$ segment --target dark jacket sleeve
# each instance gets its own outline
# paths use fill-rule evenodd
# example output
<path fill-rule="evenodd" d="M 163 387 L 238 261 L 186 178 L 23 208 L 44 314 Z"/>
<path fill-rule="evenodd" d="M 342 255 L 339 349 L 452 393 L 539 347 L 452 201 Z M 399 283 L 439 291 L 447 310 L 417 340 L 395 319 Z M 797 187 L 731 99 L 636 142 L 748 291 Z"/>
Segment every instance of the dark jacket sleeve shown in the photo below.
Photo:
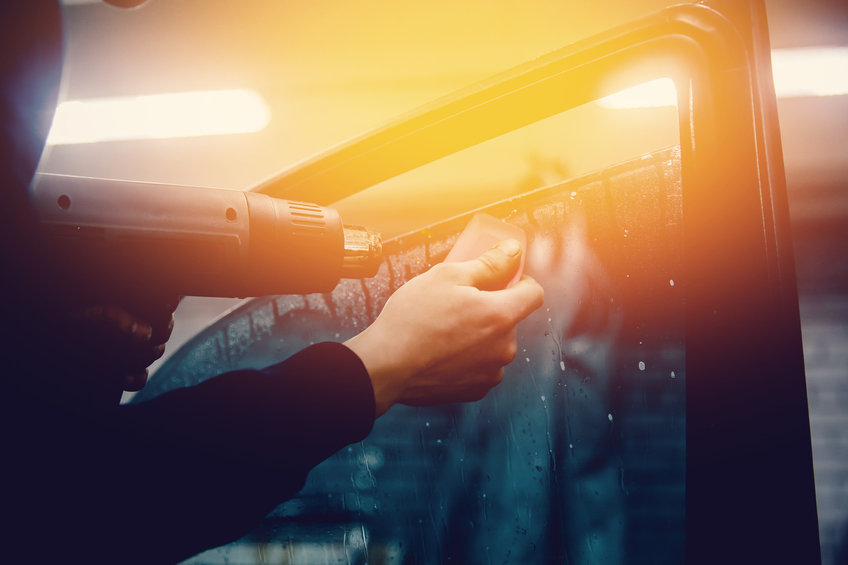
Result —
<path fill-rule="evenodd" d="M 4 415 L 16 414 L 6 429 L 7 476 L 4 487 L 5 535 L 11 535 L 5 548 L 22 548 L 28 558 L 36 545 L 39 559 L 96 563 L 173 563 L 209 548 L 227 543 L 244 535 L 277 505 L 295 494 L 302 486 L 309 470 L 341 447 L 364 438 L 371 429 L 376 408 L 369 376 L 357 355 L 339 343 L 319 343 L 300 352 L 283 362 L 261 370 L 242 370 L 220 375 L 193 387 L 172 391 L 145 403 L 99 409 L 49 396 L 33 397 L 31 391 L 16 396 L 7 388 L 4 401 L 15 406 Z"/>
<path fill-rule="evenodd" d="M 133 521 L 126 544 L 132 547 L 150 547 L 151 551 L 142 561 L 150 563 L 156 556 L 185 557 L 198 551 L 234 540 L 256 525 L 273 508 L 299 491 L 310 469 L 344 446 L 363 439 L 370 431 L 374 420 L 375 404 L 370 379 L 358 356 L 339 343 L 323 343 L 311 346 L 283 362 L 261 370 L 241 370 L 221 375 L 197 386 L 173 391 L 146 403 L 118 408 L 125 441 L 120 441 L 120 458 L 114 472 L 120 475 L 129 472 L 138 486 L 123 508 L 125 519 Z M 118 540 L 124 532 L 116 530 L 112 536 Z"/>

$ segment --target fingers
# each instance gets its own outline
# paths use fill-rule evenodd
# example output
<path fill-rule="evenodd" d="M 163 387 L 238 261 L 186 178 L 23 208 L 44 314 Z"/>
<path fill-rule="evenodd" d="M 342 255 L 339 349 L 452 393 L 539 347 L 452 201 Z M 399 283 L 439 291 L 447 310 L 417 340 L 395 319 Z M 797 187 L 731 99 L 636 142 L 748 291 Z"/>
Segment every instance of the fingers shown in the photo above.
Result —
<path fill-rule="evenodd" d="M 124 376 L 122 383 L 122 390 L 129 392 L 136 392 L 142 389 L 146 384 L 148 377 L 148 373 L 147 369 L 145 369 L 136 374 Z"/>
<path fill-rule="evenodd" d="M 72 344 L 81 364 L 94 374 L 116 377 L 121 381 L 123 390 L 133 391 L 141 389 L 147 381 L 147 367 L 164 354 L 166 342 L 172 332 L 177 299 L 147 308 L 144 317 L 137 316 L 124 307 L 112 305 L 101 305 L 75 309 L 70 312 L 71 319 L 77 321 L 69 327 L 68 341 Z"/>
<path fill-rule="evenodd" d="M 173 295 L 151 295 L 149 296 L 137 297 L 121 302 L 121 306 L 134 317 L 134 321 L 144 326 L 148 326 L 153 330 L 149 341 L 154 344 L 165 343 L 169 338 L 173 328 L 174 314 L 181 297 Z"/>
<path fill-rule="evenodd" d="M 475 259 L 459 263 L 463 269 L 463 283 L 471 285 L 483 290 L 496 290 L 504 288 L 517 272 L 521 262 L 521 245 L 516 239 L 508 239 L 499 243 Z"/>
<path fill-rule="evenodd" d="M 525 274 L 520 280 L 510 287 L 493 293 L 502 303 L 503 309 L 511 314 L 516 323 L 525 318 L 543 304 L 544 300 L 544 291 L 539 283 Z"/>
<path fill-rule="evenodd" d="M 83 309 L 71 315 L 85 321 L 93 330 L 102 332 L 106 335 L 121 335 L 128 336 L 132 342 L 141 345 L 149 343 L 155 346 L 167 342 L 172 332 L 174 324 L 174 306 L 169 305 L 147 309 L 143 318 L 135 315 L 123 307 L 111 305 L 99 305 Z"/>
<path fill-rule="evenodd" d="M 406 283 L 392 295 L 373 324 L 345 344 L 361 359 L 371 378 L 378 417 L 396 402 L 424 405 L 478 400 L 503 379 L 503 367 L 514 360 L 517 349 L 515 325 L 543 303 L 544 293 L 540 285 L 530 277 L 523 277 L 507 289 L 507 284 L 515 278 L 521 264 L 521 247 L 517 240 L 505 240 L 473 260 L 442 263 Z"/>
<path fill-rule="evenodd" d="M 85 308 L 76 312 L 72 312 L 72 316 L 81 320 L 93 331 L 105 334 L 112 333 L 129 336 L 135 343 L 145 343 L 150 341 L 153 331 L 152 326 L 139 321 L 125 310 L 116 306 L 99 305 Z"/>
<path fill-rule="evenodd" d="M 120 375 L 124 375 L 122 378 L 122 389 L 125 391 L 134 392 L 142 389 L 146 384 L 148 377 L 148 366 L 158 359 L 161 358 L 165 351 L 165 344 L 162 344 L 152 347 L 141 348 L 137 347 L 131 350 L 126 351 L 113 360 L 110 369 Z"/>

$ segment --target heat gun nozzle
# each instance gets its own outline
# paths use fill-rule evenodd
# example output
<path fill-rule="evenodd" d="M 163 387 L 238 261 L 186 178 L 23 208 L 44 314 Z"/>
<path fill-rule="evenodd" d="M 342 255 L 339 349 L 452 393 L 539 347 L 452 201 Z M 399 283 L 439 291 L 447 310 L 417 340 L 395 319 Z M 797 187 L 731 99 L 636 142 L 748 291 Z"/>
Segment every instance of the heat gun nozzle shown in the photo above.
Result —
<path fill-rule="evenodd" d="M 343 229 L 344 233 L 344 254 L 342 268 L 342 278 L 362 278 L 371 277 L 376 274 L 382 259 L 382 239 L 380 234 L 369 230 L 361 226 L 355 226 L 345 225 Z"/>

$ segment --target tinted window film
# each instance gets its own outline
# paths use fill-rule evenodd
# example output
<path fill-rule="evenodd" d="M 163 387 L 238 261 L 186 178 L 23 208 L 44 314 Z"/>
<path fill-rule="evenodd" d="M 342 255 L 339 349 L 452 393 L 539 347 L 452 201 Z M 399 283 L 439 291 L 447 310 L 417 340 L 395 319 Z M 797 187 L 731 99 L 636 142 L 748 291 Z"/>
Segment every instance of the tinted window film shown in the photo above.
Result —
<path fill-rule="evenodd" d="M 314 342 L 346 339 L 370 324 L 394 289 L 443 258 L 468 219 L 466 214 L 431 226 L 428 222 L 479 207 L 528 231 L 527 271 L 546 289 L 546 304 L 520 325 L 518 357 L 507 367 L 503 383 L 480 402 L 434 408 L 394 407 L 378 421 L 367 440 L 344 449 L 312 471 L 301 494 L 277 508 L 262 525 L 239 543 L 195 557 L 197 563 L 221 561 L 320 563 L 678 563 L 683 560 L 685 463 L 684 363 L 681 182 L 674 109 L 648 110 L 653 128 L 648 134 L 634 117 L 588 105 L 395 178 L 338 205 L 347 218 L 374 214 L 371 223 L 391 233 L 416 225 L 430 225 L 387 242 L 385 259 L 375 279 L 343 281 L 331 294 L 256 298 L 205 330 L 166 363 L 137 400 L 235 368 L 271 364 Z M 413 212 L 390 214 L 405 207 Z"/>

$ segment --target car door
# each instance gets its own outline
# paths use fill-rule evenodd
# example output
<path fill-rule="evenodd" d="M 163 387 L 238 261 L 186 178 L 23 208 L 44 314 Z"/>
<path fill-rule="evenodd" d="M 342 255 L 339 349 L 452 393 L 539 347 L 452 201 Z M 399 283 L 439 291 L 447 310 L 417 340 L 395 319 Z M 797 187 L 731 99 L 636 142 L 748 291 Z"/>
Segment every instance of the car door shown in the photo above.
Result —
<path fill-rule="evenodd" d="M 567 47 L 425 107 L 284 172 L 256 188 L 266 194 L 332 205 L 386 233 L 384 262 L 373 280 L 343 282 L 330 294 L 255 298 L 204 330 L 162 366 L 136 402 L 233 368 L 267 364 L 316 341 L 346 339 L 369 324 L 394 289 L 442 259 L 472 215 L 481 210 L 523 228 L 528 234 L 527 271 L 546 288 L 546 305 L 519 327 L 519 351 L 502 384 L 479 403 L 433 408 L 396 407 L 377 422 L 371 436 L 316 467 L 298 497 L 282 505 L 239 544 L 299 562 L 621 563 L 812 562 L 820 561 L 803 363 L 785 190 L 762 2 L 714 1 L 670 8 Z M 673 97 L 635 120 L 624 113 L 631 86 Z"/>

